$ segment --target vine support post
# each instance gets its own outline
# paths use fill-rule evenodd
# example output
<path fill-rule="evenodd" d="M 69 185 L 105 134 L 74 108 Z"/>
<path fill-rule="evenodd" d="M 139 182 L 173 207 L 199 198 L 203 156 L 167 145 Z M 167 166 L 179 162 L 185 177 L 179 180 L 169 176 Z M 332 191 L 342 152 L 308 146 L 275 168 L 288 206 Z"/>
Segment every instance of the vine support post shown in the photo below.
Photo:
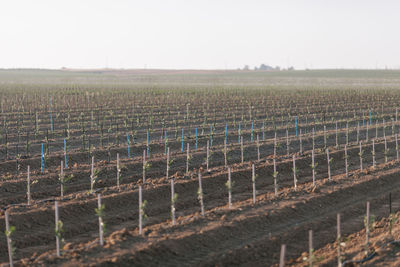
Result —
<path fill-rule="evenodd" d="M 197 126 L 195 131 L 196 139 L 196 151 L 198 151 L 198 130 Z"/>
<path fill-rule="evenodd" d="M 366 205 L 366 221 L 365 225 L 366 229 L 366 239 L 365 250 L 365 254 L 368 255 L 369 247 L 369 240 L 370 226 L 369 228 L 370 222 L 370 202 L 368 201 Z"/>
<path fill-rule="evenodd" d="M 274 178 L 274 190 L 275 198 L 278 194 L 278 192 L 277 177 L 276 161 L 276 160 L 274 157 L 273 160 L 274 176 L 273 174 Z"/>
<path fill-rule="evenodd" d="M 143 150 L 143 183 L 147 182 L 146 181 L 146 150 Z"/>
<path fill-rule="evenodd" d="M 311 230 L 309 230 L 309 267 L 312 267 L 313 265 L 313 231 Z"/>
<path fill-rule="evenodd" d="M 315 150 L 315 130 L 313 127 L 312 132 L 312 150 Z"/>
<path fill-rule="evenodd" d="M 396 160 L 399 161 L 399 154 L 398 139 L 398 134 L 395 134 L 395 138 L 396 152 Z"/>
<path fill-rule="evenodd" d="M 256 165 L 252 164 L 252 180 L 253 196 L 253 204 L 257 203 L 256 202 L 256 181 L 255 166 Z"/>
<path fill-rule="evenodd" d="M 296 164 L 295 155 L 293 155 L 293 169 L 294 185 L 294 190 L 297 191 L 297 184 L 296 169 Z"/>
<path fill-rule="evenodd" d="M 301 156 L 303 153 L 302 137 L 302 131 L 303 130 L 299 129 L 299 144 L 300 148 L 299 146 L 300 152 Z"/>
<path fill-rule="evenodd" d="M 244 161 L 244 153 L 243 140 L 243 136 L 241 136 L 241 162 L 243 165 Z"/>
<path fill-rule="evenodd" d="M 224 142 L 224 164 L 226 168 L 227 166 L 227 139 L 225 139 Z"/>
<path fill-rule="evenodd" d="M 279 267 L 284 267 L 285 265 L 285 258 L 286 246 L 287 245 L 283 244 L 281 246 L 280 256 L 280 260 Z"/>
<path fill-rule="evenodd" d="M 175 195 L 174 182 L 174 178 L 171 178 L 171 182 L 170 180 L 171 186 L 171 211 L 172 225 L 175 225 Z"/>
<path fill-rule="evenodd" d="M 190 174 L 189 173 L 189 160 L 190 156 L 189 151 L 189 143 L 187 143 L 187 147 L 186 162 L 186 175 Z"/>
<path fill-rule="evenodd" d="M 170 163 L 170 151 L 168 146 L 167 151 L 167 159 L 166 174 L 166 178 L 168 181 L 169 177 L 169 171 L 170 165 L 169 167 Z"/>
<path fill-rule="evenodd" d="M 55 228 L 56 234 L 62 229 L 59 229 L 59 216 L 58 201 L 55 201 Z M 60 257 L 60 238 L 58 234 L 57 234 L 56 235 L 56 251 L 57 257 Z"/>
<path fill-rule="evenodd" d="M 64 195 L 64 165 L 63 161 L 61 161 L 60 166 L 60 191 L 61 199 L 63 199 Z"/>
<path fill-rule="evenodd" d="M 363 155 L 362 146 L 362 141 L 360 141 L 359 144 L 359 148 L 360 164 L 360 171 L 363 171 L 363 162 L 362 153 Z"/>
<path fill-rule="evenodd" d="M 375 170 L 376 166 L 376 162 L 375 147 L 375 137 L 372 141 L 372 149 L 373 163 L 373 167 Z"/>
<path fill-rule="evenodd" d="M 10 235 L 9 215 L 8 211 L 5 211 L 5 219 L 6 229 L 6 233 L 9 233 L 5 236 L 7 236 L 7 243 L 9 259 L 9 263 L 10 267 L 12 267 L 14 266 L 13 261 L 13 252 Z"/>
<path fill-rule="evenodd" d="M 104 241 L 103 234 L 104 236 L 103 227 L 103 221 L 102 216 L 98 216 L 99 226 L 99 242 L 102 247 L 104 245 Z M 100 213 L 102 209 L 101 198 L 101 194 L 98 194 L 98 209 Z"/>
<path fill-rule="evenodd" d="M 42 142 L 41 147 L 41 173 L 43 173 L 44 169 L 44 150 L 43 152 L 44 148 L 43 148 L 44 146 Z"/>
<path fill-rule="evenodd" d="M 338 267 L 340 267 L 342 266 L 341 255 L 341 246 L 341 220 L 339 212 L 337 215 L 337 245 L 338 263 Z"/>
<path fill-rule="evenodd" d="M 200 172 L 198 174 L 199 189 L 198 196 L 200 203 L 201 211 L 201 215 L 203 216 L 205 215 L 204 206 L 203 197 L 202 180 L 202 176 Z"/>
<path fill-rule="evenodd" d="M 287 152 L 287 156 L 289 156 L 290 152 L 290 148 L 289 139 L 288 130 L 286 127 L 286 144 Z"/>
<path fill-rule="evenodd" d="M 332 180 L 331 175 L 331 168 L 330 163 L 331 161 L 329 153 L 329 149 L 327 147 L 326 151 L 328 166 L 328 180 L 330 181 Z"/>
<path fill-rule="evenodd" d="M 30 165 L 28 165 L 27 168 L 27 204 L 30 205 L 31 205 L 31 196 L 30 183 L 31 185 L 30 178 Z"/>
<path fill-rule="evenodd" d="M 120 160 L 119 153 L 117 153 L 117 187 L 119 191 L 120 189 Z"/>
<path fill-rule="evenodd" d="M 336 136 L 336 140 L 335 138 L 336 142 L 336 148 L 338 149 L 339 148 L 338 137 L 338 125 L 337 120 L 335 124 Z"/>
<path fill-rule="evenodd" d="M 65 168 L 68 168 L 67 159 L 67 148 L 66 139 L 64 139 L 64 160 Z"/>
<path fill-rule="evenodd" d="M 274 145 L 274 157 L 275 159 L 277 155 L 276 151 L 277 153 L 277 134 L 275 130 Z"/>
<path fill-rule="evenodd" d="M 206 159 L 206 168 L 208 172 L 209 170 L 209 140 L 207 140 L 207 148 L 206 148 L 207 150 L 206 154 L 207 152 Z"/>
<path fill-rule="evenodd" d="M 386 135 L 384 138 L 384 144 L 385 154 L 384 152 L 385 156 L 385 165 L 388 161 L 388 155 L 387 142 Z"/>
<path fill-rule="evenodd" d="M 313 182 L 313 186 L 314 188 L 316 184 L 315 169 L 315 153 L 313 149 L 312 152 L 312 176 Z"/>
<path fill-rule="evenodd" d="M 142 221 L 143 217 L 142 210 L 142 187 L 143 186 L 139 185 L 139 235 L 142 235 Z"/>

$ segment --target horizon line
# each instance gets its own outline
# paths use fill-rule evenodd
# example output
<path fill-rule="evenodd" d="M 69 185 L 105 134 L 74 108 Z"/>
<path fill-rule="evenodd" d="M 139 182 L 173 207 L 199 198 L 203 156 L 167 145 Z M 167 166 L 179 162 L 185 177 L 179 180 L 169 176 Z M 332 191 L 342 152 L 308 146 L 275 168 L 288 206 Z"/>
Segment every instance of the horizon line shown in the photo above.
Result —
<path fill-rule="evenodd" d="M 261 72 L 268 72 L 291 71 L 310 71 L 333 70 L 400 70 L 400 67 L 394 68 L 387 68 L 389 67 L 381 68 L 345 68 L 341 67 L 335 68 L 292 68 L 294 69 L 284 68 L 267 70 L 263 70 L 251 68 L 247 69 L 239 68 L 226 68 L 228 69 L 220 68 L 211 69 L 193 68 L 112 68 L 108 67 L 98 68 L 70 68 L 66 67 L 56 68 L 41 68 L 19 67 L 13 68 L 0 68 L 1 71 L 8 70 L 22 70 L 20 71 L 29 70 L 66 71 L 130 71 L 134 70 L 139 71 L 197 71 L 233 71 L 252 72 L 256 71 Z"/>

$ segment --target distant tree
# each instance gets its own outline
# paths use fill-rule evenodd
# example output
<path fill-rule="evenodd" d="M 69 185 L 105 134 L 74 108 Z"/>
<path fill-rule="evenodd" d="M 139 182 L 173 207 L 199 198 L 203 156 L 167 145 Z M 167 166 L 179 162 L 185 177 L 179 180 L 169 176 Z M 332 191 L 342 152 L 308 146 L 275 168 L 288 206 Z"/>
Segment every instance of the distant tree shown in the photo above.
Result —
<path fill-rule="evenodd" d="M 245 65 L 243 69 L 244 70 L 249 70 L 249 66 L 247 65 Z"/>
<path fill-rule="evenodd" d="M 274 70 L 274 68 L 268 65 L 262 64 L 261 64 L 259 68 L 261 70 Z"/>

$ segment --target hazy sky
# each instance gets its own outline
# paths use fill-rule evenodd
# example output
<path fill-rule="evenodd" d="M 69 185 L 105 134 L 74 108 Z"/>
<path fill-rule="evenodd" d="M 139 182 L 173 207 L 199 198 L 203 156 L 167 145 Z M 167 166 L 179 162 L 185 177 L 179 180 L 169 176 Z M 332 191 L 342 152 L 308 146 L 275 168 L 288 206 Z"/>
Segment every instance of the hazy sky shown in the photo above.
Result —
<path fill-rule="evenodd" d="M 240 1 L 230 0 L 141 0 L 0 0 L 0 68 L 28 67 L 33 68 L 101 68 L 107 66 L 111 68 L 174 68 L 221 69 L 242 67 L 245 63 L 252 67 L 262 63 L 286 67 L 292 65 L 297 68 L 394 68 L 400 68 L 400 1 L 338 0 L 244 0 Z"/>

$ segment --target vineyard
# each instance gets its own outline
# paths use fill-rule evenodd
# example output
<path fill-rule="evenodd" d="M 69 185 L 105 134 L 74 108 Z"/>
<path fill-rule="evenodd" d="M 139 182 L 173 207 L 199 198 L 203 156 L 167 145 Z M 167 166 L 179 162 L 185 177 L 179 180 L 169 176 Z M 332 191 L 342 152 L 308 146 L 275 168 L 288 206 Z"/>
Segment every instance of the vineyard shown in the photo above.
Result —
<path fill-rule="evenodd" d="M 400 229 L 398 225 L 400 202 L 400 151 L 399 147 L 400 111 L 400 71 L 289 71 L 283 72 L 207 71 L 23 71 L 1 70 L 0 75 L 0 182 L 1 228 L 0 260 L 4 266 L 111 266 L 331 266 L 367 263 L 382 266 L 398 264 Z"/>

